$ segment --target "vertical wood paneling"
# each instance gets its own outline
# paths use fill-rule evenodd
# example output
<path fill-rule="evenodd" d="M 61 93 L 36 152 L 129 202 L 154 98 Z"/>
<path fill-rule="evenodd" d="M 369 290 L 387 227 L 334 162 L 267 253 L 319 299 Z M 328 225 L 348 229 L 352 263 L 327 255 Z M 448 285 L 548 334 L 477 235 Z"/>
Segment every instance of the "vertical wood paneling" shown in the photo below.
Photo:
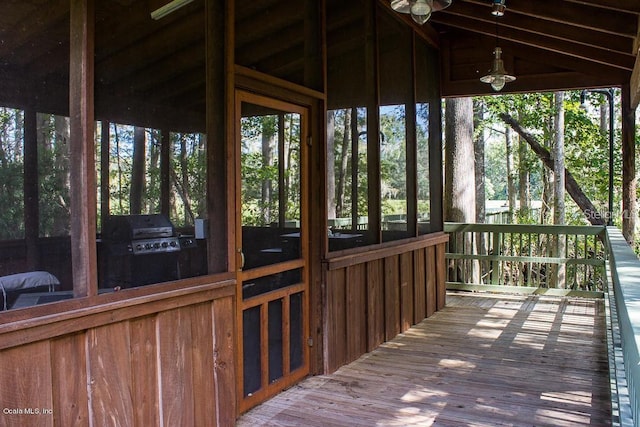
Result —
<path fill-rule="evenodd" d="M 367 348 L 366 341 L 367 337 L 366 312 L 367 303 L 366 292 L 366 264 L 359 264 L 347 268 L 346 297 L 347 354 L 347 361 L 351 361 L 355 360 L 365 353 Z"/>
<path fill-rule="evenodd" d="M 50 346 L 48 341 L 39 342 L 0 352 L 0 403 L 2 407 L 13 410 L 23 409 L 53 409 L 50 356 Z M 1 413 L 0 418 L 0 425 L 13 426 L 46 427 L 53 426 L 53 415 L 7 414 Z"/>
<path fill-rule="evenodd" d="M 409 329 L 414 323 L 414 288 L 413 265 L 413 257 L 412 252 L 407 252 L 400 255 L 400 302 L 401 324 L 401 331 L 403 332 Z"/>
<path fill-rule="evenodd" d="M 346 362 L 346 324 L 345 301 L 345 269 L 341 269 L 328 272 L 328 278 L 326 299 L 327 303 L 326 324 L 325 369 L 326 373 L 331 373 Z"/>
<path fill-rule="evenodd" d="M 54 337 L 27 344 L 15 343 L 13 347 L 0 350 L 0 402 L 3 408 L 22 410 L 24 414 L 0 414 L 0 426 L 158 426 L 224 426 L 235 425 L 236 411 L 234 343 L 234 297 L 228 293 L 223 298 L 214 300 L 201 299 L 199 303 L 165 311 L 146 310 L 147 314 L 113 323 L 113 318 L 99 311 L 97 318 L 88 317 L 87 330 L 59 336 L 60 326 L 50 325 Z M 94 327 L 96 318 L 106 321 L 106 325 Z M 34 415 L 26 413 L 32 407 Z M 73 321 L 85 322 L 84 317 Z M 50 410 L 52 414 L 41 414 Z"/>
<path fill-rule="evenodd" d="M 91 329 L 87 333 L 89 357 L 89 374 L 91 415 L 94 425 L 101 426 L 110 426 L 133 425 L 133 405 L 131 393 L 131 370 L 130 339 L 128 322 L 122 322 Z"/>
<path fill-rule="evenodd" d="M 400 288 L 399 256 L 392 256 L 384 259 L 384 273 L 385 315 L 385 340 L 389 340 L 393 338 L 401 332 L 400 317 Z"/>
<path fill-rule="evenodd" d="M 436 276 L 437 298 L 437 310 L 440 310 L 444 308 L 446 304 L 446 277 L 445 254 L 445 243 L 436 246 Z"/>
<path fill-rule="evenodd" d="M 135 425 L 159 425 L 159 397 L 158 386 L 159 382 L 158 373 L 156 329 L 156 316 L 148 316 L 130 321 L 131 351 L 131 370 L 133 374 L 131 388 L 134 405 L 134 415 Z"/>
<path fill-rule="evenodd" d="M 212 305 L 213 313 L 213 352 L 215 385 L 215 399 L 217 419 L 217 426 L 234 425 L 236 416 L 236 403 L 234 337 L 234 311 L 235 303 L 232 297 L 214 300 Z"/>
<path fill-rule="evenodd" d="M 53 420 L 55 426 L 72 426 L 89 424 L 87 384 L 86 348 L 85 346 L 87 337 L 85 333 L 66 336 L 51 341 L 51 357 L 53 393 Z"/>
<path fill-rule="evenodd" d="M 418 323 L 426 317 L 426 277 L 425 273 L 426 265 L 426 250 L 423 248 L 413 252 L 414 266 L 414 323 Z"/>
<path fill-rule="evenodd" d="M 436 281 L 437 283 L 436 260 L 436 254 L 435 247 L 431 246 L 426 248 L 426 283 L 427 317 L 429 317 L 435 313 L 437 309 L 437 289 Z"/>
<path fill-rule="evenodd" d="M 192 347 L 191 352 L 193 368 L 192 374 L 193 382 L 194 408 L 194 414 L 195 426 L 214 426 L 217 418 L 215 412 L 216 406 L 212 404 L 215 400 L 214 367 L 214 363 L 212 355 L 213 347 L 213 331 L 212 308 L 210 301 L 205 303 L 196 305 L 191 307 L 192 315 L 191 331 L 192 341 Z"/>
<path fill-rule="evenodd" d="M 367 298 L 367 351 L 371 351 L 384 342 L 385 336 L 385 322 L 384 301 L 383 260 L 376 260 L 367 263 L 367 278 L 366 282 Z"/>
<path fill-rule="evenodd" d="M 169 426 L 189 426 L 194 425 L 194 400 L 192 374 L 193 367 L 191 355 L 193 343 L 191 332 L 191 311 L 187 308 L 181 308 L 158 314 L 159 354 L 160 364 L 161 396 L 162 414 L 164 425 Z"/>

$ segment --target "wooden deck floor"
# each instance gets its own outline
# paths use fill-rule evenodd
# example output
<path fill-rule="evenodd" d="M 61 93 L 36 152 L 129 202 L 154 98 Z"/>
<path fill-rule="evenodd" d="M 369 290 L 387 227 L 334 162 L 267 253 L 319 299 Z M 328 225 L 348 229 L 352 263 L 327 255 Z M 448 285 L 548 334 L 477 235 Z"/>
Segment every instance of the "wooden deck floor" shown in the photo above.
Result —
<path fill-rule="evenodd" d="M 481 426 L 606 426 L 611 424 L 604 301 L 536 296 L 492 296 L 448 294 L 446 308 L 384 345 L 331 375 L 311 377 L 243 415 L 238 421 L 238 426 Z"/>

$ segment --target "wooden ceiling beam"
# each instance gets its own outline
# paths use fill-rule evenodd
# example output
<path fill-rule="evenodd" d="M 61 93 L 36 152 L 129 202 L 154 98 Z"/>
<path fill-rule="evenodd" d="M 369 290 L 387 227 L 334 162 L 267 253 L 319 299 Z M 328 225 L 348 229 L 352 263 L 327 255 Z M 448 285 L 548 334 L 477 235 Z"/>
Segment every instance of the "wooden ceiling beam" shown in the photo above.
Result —
<path fill-rule="evenodd" d="M 545 35 L 540 35 L 517 29 L 500 27 L 499 38 L 505 40 L 554 52 L 585 60 L 590 62 L 602 64 L 621 69 L 631 71 L 634 64 L 634 56 L 592 47 L 568 41 L 556 39 Z M 451 14 L 441 14 L 437 17 L 434 13 L 433 22 L 455 28 L 495 37 L 495 25 L 490 25 L 479 20 L 467 17 L 456 16 Z"/>
<path fill-rule="evenodd" d="M 566 1 L 577 4 L 597 7 L 623 12 L 635 13 L 640 14 L 640 3 L 636 0 L 566 0 Z"/>
<path fill-rule="evenodd" d="M 611 50 L 626 54 L 632 53 L 633 39 L 615 34 L 593 31 L 586 31 L 570 23 L 560 24 L 539 19 L 535 19 L 519 14 L 507 14 L 498 20 L 501 33 L 503 28 L 508 28 L 525 31 L 541 36 L 545 36 L 606 50 Z M 496 20 L 489 12 L 490 8 L 471 2 L 461 2 L 457 7 L 446 10 L 446 14 L 468 18 L 483 22 L 495 29 Z M 439 22 L 440 12 L 433 15 L 433 22 Z"/>
<path fill-rule="evenodd" d="M 633 13 L 624 13 L 591 5 L 580 5 L 566 1 L 545 2 L 526 0 L 508 0 L 506 16 L 513 14 L 518 14 L 551 22 L 570 25 L 575 27 L 634 38 L 637 31 L 637 16 Z M 438 15 L 450 13 L 465 3 L 472 3 L 484 6 L 490 15 L 490 2 L 482 0 L 466 0 L 455 4 L 449 8 L 433 14 L 432 19 Z"/>

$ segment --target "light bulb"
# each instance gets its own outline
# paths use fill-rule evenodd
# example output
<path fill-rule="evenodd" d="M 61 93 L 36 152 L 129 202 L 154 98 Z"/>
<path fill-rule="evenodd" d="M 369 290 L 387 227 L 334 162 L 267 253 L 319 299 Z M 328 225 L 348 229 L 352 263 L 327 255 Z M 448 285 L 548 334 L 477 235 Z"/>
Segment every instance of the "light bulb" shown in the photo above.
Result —
<path fill-rule="evenodd" d="M 421 25 L 428 21 L 431 15 L 432 7 L 430 3 L 426 0 L 412 0 L 410 4 L 410 11 L 412 19 L 417 23 Z"/>
<path fill-rule="evenodd" d="M 491 86 L 495 91 L 499 91 L 504 88 L 506 81 L 505 76 L 500 74 L 499 75 L 495 75 L 493 76 L 494 78 L 492 82 L 491 81 Z"/>

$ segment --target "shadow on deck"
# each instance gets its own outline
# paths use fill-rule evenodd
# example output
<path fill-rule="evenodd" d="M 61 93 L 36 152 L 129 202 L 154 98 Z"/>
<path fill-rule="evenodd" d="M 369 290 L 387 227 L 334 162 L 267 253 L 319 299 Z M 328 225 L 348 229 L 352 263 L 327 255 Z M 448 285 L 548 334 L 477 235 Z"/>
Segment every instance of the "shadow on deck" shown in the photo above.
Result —
<path fill-rule="evenodd" d="M 581 425 L 604 426 L 611 424 L 611 412 L 604 301 L 564 297 L 492 295 L 449 293 L 445 309 L 331 375 L 311 377 L 243 415 L 238 421 L 238 426 L 466 426 L 520 425 L 525 426 L 574 426 Z"/>

